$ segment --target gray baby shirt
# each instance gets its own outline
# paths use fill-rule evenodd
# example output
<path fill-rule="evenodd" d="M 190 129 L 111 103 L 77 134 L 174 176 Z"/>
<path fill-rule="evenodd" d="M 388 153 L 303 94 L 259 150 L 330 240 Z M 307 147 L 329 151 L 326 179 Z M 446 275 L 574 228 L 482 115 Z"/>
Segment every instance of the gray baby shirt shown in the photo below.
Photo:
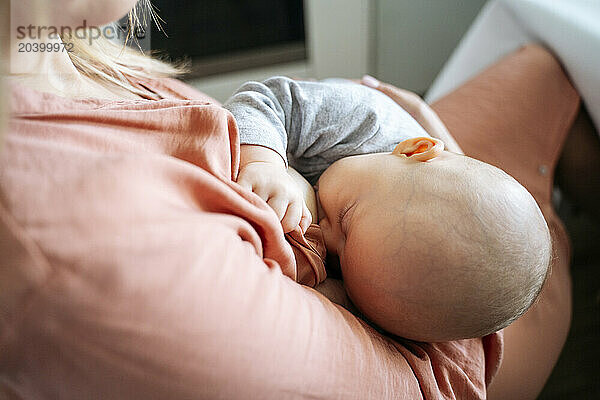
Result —
<path fill-rule="evenodd" d="M 339 159 L 352 155 L 392 151 L 399 142 L 412 137 L 429 136 L 423 128 L 402 108 L 386 95 L 374 89 L 345 80 L 338 79 L 318 82 L 293 80 L 285 77 L 274 77 L 261 82 L 247 82 L 223 105 L 233 114 L 238 126 L 241 144 L 262 145 L 279 153 L 288 165 L 292 166 L 314 185 L 327 167 Z"/>

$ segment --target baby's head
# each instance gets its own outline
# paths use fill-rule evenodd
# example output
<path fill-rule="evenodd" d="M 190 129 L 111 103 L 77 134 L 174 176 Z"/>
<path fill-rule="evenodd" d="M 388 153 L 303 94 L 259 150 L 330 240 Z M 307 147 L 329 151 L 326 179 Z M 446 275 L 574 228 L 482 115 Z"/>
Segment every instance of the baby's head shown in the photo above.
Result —
<path fill-rule="evenodd" d="M 426 140 L 406 140 L 392 153 L 369 154 L 345 158 L 331 165 L 319 179 L 320 221 L 328 251 L 338 254 L 347 291 L 358 308 L 375 323 L 390 332 L 410 339 L 428 341 L 442 341 L 486 335 L 505 327 L 525 312 L 536 298 L 547 275 L 551 256 L 551 240 L 545 220 L 534 199 L 524 187 L 500 169 L 468 157 L 430 147 Z"/>

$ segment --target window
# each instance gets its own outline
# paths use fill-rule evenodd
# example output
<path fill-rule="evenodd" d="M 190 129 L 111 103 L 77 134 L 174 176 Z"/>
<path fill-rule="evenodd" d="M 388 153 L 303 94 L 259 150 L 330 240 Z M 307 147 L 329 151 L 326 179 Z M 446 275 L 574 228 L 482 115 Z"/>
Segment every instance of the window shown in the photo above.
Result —
<path fill-rule="evenodd" d="M 306 59 L 304 16 L 303 0 L 220 0 L 208 1 L 186 0 L 153 0 L 157 13 L 162 20 L 161 25 L 165 32 L 160 32 L 154 23 L 150 37 L 151 48 L 169 56 L 172 60 L 185 57 L 192 61 L 192 78 L 256 67 Z"/>

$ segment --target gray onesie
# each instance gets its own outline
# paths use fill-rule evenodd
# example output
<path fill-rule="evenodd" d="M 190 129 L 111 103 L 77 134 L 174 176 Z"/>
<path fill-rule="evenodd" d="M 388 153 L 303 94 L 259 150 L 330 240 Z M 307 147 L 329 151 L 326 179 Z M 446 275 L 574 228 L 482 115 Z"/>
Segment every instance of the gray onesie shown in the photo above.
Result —
<path fill-rule="evenodd" d="M 298 81 L 283 77 L 274 77 L 261 82 L 247 82 L 223 105 L 234 115 L 238 126 L 241 144 L 252 144 L 265 146 L 278 152 L 286 162 L 297 170 L 313 185 L 327 167 L 339 159 L 352 155 L 392 151 L 396 144 L 411 137 L 429 136 L 421 126 L 403 109 L 387 96 L 376 90 L 345 80 L 330 80 L 318 82 Z"/>

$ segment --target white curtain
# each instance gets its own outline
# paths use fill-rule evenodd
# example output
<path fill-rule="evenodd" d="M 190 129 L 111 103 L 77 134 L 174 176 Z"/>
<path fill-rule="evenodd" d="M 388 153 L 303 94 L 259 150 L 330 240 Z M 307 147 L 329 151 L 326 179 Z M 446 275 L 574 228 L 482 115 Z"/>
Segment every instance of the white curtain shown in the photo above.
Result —
<path fill-rule="evenodd" d="M 446 94 L 477 73 L 500 58 L 527 43 L 535 42 L 543 45 L 552 51 L 560 60 L 567 71 L 588 109 L 598 131 L 600 131 L 600 0 L 495 0 L 487 3 L 446 64 L 427 93 L 426 100 L 432 102 Z"/>

